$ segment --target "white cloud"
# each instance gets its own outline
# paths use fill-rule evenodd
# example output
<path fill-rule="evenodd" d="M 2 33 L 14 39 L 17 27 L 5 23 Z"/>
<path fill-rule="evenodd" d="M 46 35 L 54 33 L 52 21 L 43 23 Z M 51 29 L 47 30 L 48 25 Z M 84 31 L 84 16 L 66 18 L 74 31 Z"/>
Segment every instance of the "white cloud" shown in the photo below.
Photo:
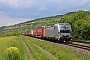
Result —
<path fill-rule="evenodd" d="M 3 2 L 7 4 L 12 6 L 13 7 L 17 7 L 18 5 L 18 0 L 0 0 L 0 2 Z"/>
<path fill-rule="evenodd" d="M 20 6 L 24 7 L 24 6 L 28 7 L 35 6 L 39 5 L 37 6 L 43 5 L 47 5 L 49 3 L 53 3 L 59 5 L 61 5 L 69 3 L 71 4 L 72 3 L 78 1 L 78 0 L 72 0 L 74 1 L 70 0 L 0 0 L 0 2 L 3 2 L 12 6 L 12 7 L 16 7 Z M 80 0 L 79 2 L 81 3 L 79 4 L 85 4 L 83 3 L 90 1 L 88 0 Z M 67 4 L 67 6 L 68 6 L 68 5 Z"/>
<path fill-rule="evenodd" d="M 2 25 L 7 26 L 12 25 L 24 22 L 29 21 L 32 19 L 20 18 L 0 18 L 0 26 L 4 26 Z"/>
<path fill-rule="evenodd" d="M 4 25 L 8 25 L 17 23 L 25 21 L 27 21 L 27 19 L 22 19 L 25 18 L 36 18 L 34 19 L 41 17 L 50 16 L 60 14 L 64 14 L 70 11 L 74 11 L 82 9 L 85 10 L 90 10 L 89 6 L 90 4 L 90 3 L 81 7 L 77 9 L 75 9 L 75 8 L 84 4 L 90 1 L 90 0 L 0 0 L 0 3 L 2 3 L 2 5 L 0 5 L 0 26 L 1 24 Z M 73 9 L 75 10 L 72 10 Z"/>
<path fill-rule="evenodd" d="M 7 4 L 11 6 L 12 7 L 28 7 L 40 5 L 43 3 L 39 0 L 0 0 L 0 2 L 6 3 Z"/>

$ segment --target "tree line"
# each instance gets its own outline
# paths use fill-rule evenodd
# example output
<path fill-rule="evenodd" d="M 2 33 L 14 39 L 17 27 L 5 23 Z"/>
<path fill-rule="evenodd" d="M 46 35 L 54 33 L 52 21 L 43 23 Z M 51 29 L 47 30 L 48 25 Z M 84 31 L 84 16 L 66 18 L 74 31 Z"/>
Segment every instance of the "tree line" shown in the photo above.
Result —
<path fill-rule="evenodd" d="M 8 32 L 2 33 L 1 32 L 0 37 L 4 37 L 13 36 L 19 36 L 21 33 L 17 30 L 16 30 L 12 32 Z"/>
<path fill-rule="evenodd" d="M 72 33 L 73 39 L 87 40 L 89 40 L 90 38 L 90 16 L 86 11 L 81 10 L 77 11 L 77 12 L 70 15 L 66 15 L 62 17 L 61 22 L 64 23 L 70 23 L 72 28 Z"/>

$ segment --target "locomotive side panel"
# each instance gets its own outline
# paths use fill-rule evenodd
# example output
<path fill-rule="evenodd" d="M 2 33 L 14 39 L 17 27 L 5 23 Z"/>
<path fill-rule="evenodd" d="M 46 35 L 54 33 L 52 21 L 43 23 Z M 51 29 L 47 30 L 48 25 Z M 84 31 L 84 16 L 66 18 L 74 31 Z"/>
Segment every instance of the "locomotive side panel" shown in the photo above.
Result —
<path fill-rule="evenodd" d="M 54 36 L 56 40 L 59 40 L 60 38 L 60 36 L 59 31 L 60 33 L 58 26 L 59 25 L 54 25 Z"/>

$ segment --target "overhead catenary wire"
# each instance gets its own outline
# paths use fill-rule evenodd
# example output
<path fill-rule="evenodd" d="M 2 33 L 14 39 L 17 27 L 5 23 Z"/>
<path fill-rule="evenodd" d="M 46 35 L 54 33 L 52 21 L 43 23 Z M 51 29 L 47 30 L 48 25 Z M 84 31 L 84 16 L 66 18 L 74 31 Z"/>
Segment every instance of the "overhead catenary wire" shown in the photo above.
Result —
<path fill-rule="evenodd" d="M 75 10 L 76 9 L 81 7 L 90 3 L 90 1 L 88 2 L 86 2 L 86 3 L 76 7 L 70 10 L 71 11 Z M 69 8 L 74 5 L 80 1 L 82 0 L 79 0 L 77 1 L 71 5 L 61 11 L 65 10 L 64 11 L 68 8 Z"/>
<path fill-rule="evenodd" d="M 63 9 L 61 12 L 64 11 L 69 8 L 76 4 L 80 1 L 82 0 L 79 0 L 69 6 Z"/>
<path fill-rule="evenodd" d="M 70 10 L 74 10 L 81 7 L 90 3 L 90 2 L 88 2 L 84 4 L 72 9 Z"/>
<path fill-rule="evenodd" d="M 79 0 L 69 6 L 63 9 L 61 12 L 66 10 L 66 9 L 71 7 L 76 4 L 80 1 L 82 0 Z M 60 19 L 60 21 L 61 21 L 61 20 Z"/>
<path fill-rule="evenodd" d="M 77 1 L 64 9 L 62 10 L 66 10 L 66 9 L 71 7 L 80 1 L 81 0 L 79 0 Z"/>
<path fill-rule="evenodd" d="M 69 11 L 69 12 L 81 7 L 90 3 L 90 1 L 88 2 L 86 2 L 86 3 L 76 7 L 70 10 Z M 66 10 L 66 9 L 71 7 L 81 1 L 82 0 L 79 0 L 77 1 L 66 8 L 61 11 L 61 12 Z M 65 12 L 64 11 L 64 13 L 65 13 Z"/>

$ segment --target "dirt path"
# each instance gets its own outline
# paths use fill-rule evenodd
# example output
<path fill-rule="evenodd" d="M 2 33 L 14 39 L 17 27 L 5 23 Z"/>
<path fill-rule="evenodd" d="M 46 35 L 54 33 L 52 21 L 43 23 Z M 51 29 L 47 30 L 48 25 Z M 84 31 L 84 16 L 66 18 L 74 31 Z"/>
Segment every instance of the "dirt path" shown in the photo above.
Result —
<path fill-rule="evenodd" d="M 26 48 L 28 55 L 30 59 L 31 60 L 35 60 L 33 56 L 28 47 L 23 40 L 22 40 L 24 44 L 24 45 Z"/>
<path fill-rule="evenodd" d="M 39 46 L 33 43 L 36 47 L 37 47 L 43 52 L 52 58 L 52 60 L 59 60 L 57 58 L 50 53 Z"/>
<path fill-rule="evenodd" d="M 51 60 L 58 60 L 56 57 L 44 49 L 37 45 L 33 43 L 35 46 L 39 48 L 39 49 L 50 57 L 53 59 Z M 30 42 L 29 39 L 28 42 Z"/>

